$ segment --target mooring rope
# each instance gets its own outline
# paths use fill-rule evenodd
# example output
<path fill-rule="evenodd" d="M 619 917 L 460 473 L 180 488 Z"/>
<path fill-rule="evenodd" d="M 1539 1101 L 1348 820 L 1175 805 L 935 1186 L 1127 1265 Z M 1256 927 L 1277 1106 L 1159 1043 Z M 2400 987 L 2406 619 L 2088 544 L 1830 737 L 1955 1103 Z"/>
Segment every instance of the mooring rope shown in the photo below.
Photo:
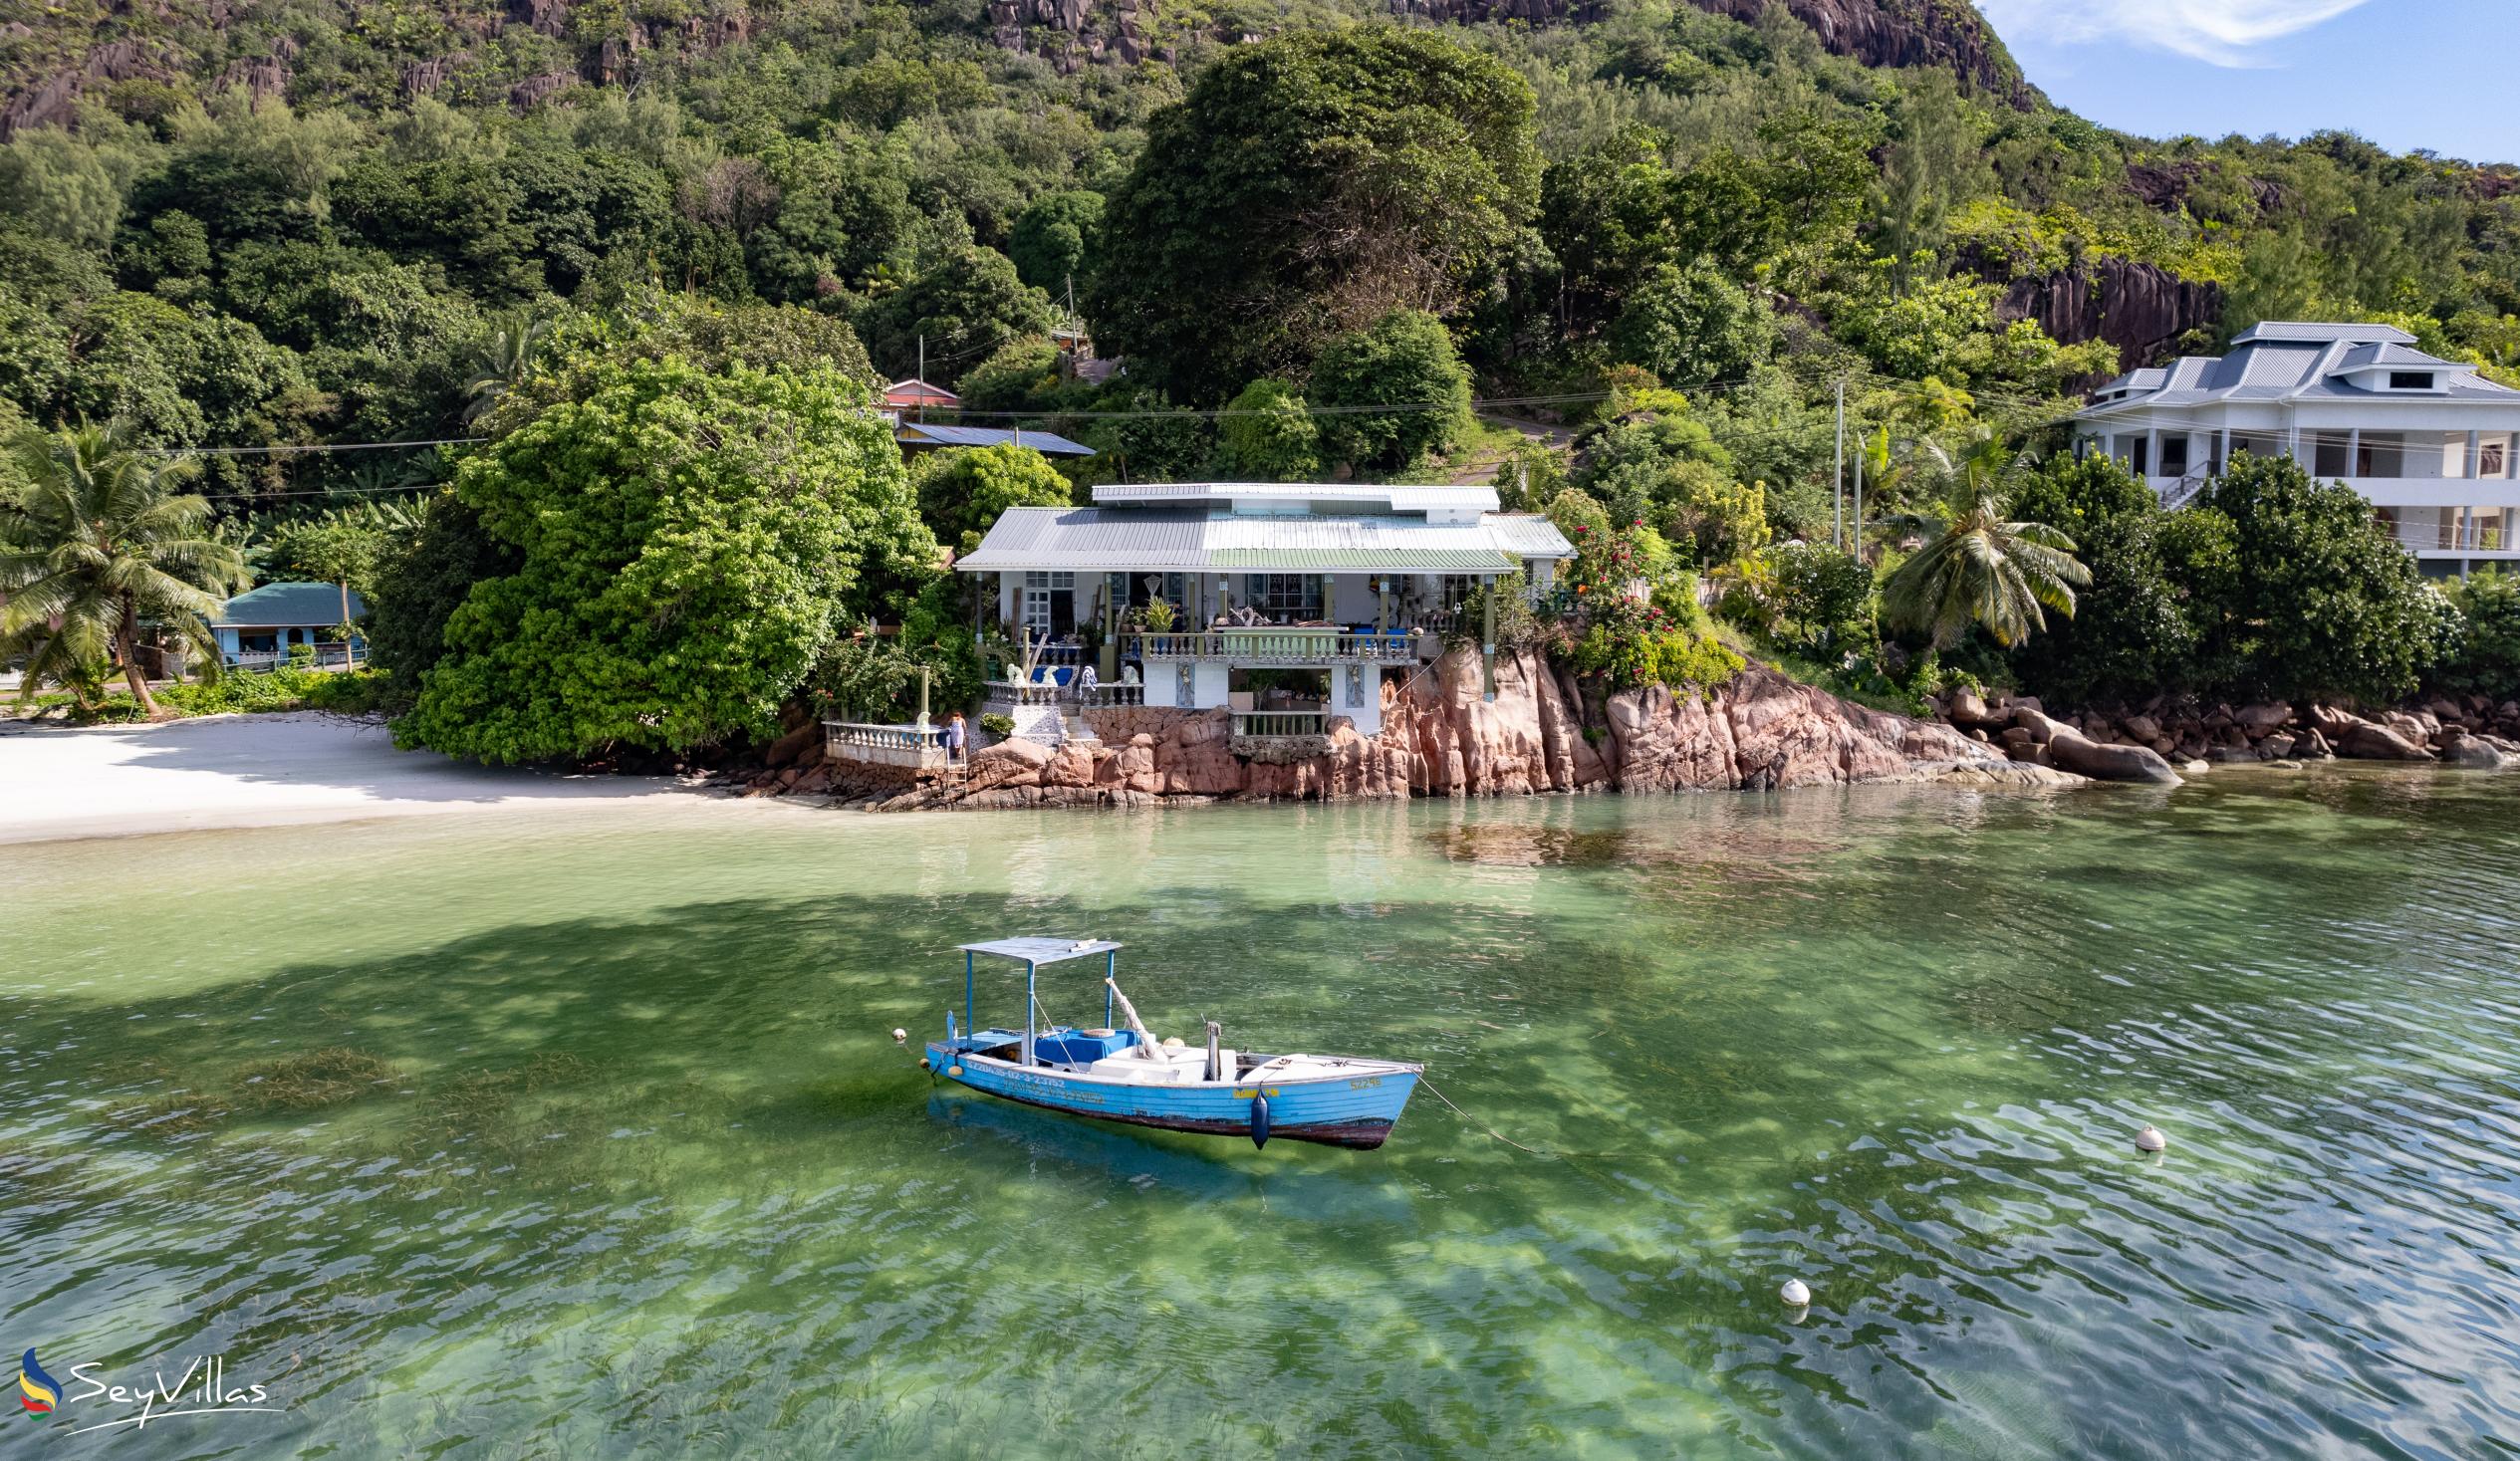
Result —
<path fill-rule="evenodd" d="M 1566 1160 L 1579 1158 L 1596 1159 L 1616 1159 L 1628 1154 L 1613 1152 L 1567 1152 L 1542 1150 L 1528 1146 L 1479 1121 L 1448 1098 L 1420 1073 L 1418 1084 L 1455 1114 L 1486 1134 L 1516 1149 L 1543 1159 Z"/>

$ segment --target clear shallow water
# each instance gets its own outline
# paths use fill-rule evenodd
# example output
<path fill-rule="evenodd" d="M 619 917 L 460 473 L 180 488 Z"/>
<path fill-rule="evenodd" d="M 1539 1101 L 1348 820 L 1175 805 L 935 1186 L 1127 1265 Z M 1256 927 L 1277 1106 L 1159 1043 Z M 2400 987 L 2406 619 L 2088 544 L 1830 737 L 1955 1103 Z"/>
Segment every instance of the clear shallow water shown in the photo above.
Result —
<path fill-rule="evenodd" d="M 131 1375 L 223 1351 L 230 1383 L 264 1381 L 289 1413 L 176 1419 L 68 1443 L 122 1455 L 1108 1455 L 2481 1456 L 2520 1451 L 2520 781 L 2339 770 L 2028 801 L 1890 789 L 1748 797 L 885 819 L 695 804 L 1 848 L 0 1348 Z M 1237 1044 L 1420 1058 L 1473 1123 L 1421 1095 L 1381 1153 L 1238 1144 L 1097 1125 L 932 1086 L 884 1032 L 934 1033 L 960 988 L 955 941 L 1010 930 L 1123 937 L 1123 982 L 1160 1034 L 1219 1017 Z M 1091 973 L 1044 984 L 1053 1015 L 1100 1020 Z M 2140 1157 L 2128 1136 L 2146 1119 L 2171 1133 L 2166 1159 Z M 1773 1297 L 1796 1274 L 1819 1296 L 1799 1323 Z"/>

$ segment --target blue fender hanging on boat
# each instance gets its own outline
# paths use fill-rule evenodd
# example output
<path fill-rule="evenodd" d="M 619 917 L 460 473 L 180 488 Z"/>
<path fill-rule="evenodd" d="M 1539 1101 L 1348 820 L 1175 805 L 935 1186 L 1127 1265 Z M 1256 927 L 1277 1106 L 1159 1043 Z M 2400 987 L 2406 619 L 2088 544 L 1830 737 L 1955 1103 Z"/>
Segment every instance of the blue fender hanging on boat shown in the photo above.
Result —
<path fill-rule="evenodd" d="M 1255 1094 L 1252 1101 L 1251 1124 L 1250 1132 L 1255 1148 L 1264 1148 L 1269 1137 L 1271 1122 L 1269 1103 L 1265 1094 Z"/>

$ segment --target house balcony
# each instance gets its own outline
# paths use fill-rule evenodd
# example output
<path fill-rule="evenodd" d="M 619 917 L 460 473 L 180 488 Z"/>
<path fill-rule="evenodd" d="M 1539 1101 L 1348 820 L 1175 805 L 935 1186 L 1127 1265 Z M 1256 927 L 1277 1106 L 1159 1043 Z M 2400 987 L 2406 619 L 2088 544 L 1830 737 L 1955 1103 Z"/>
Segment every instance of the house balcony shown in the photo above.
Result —
<path fill-rule="evenodd" d="M 1160 662 L 1209 661 L 1240 667 L 1324 667 L 1353 664 L 1404 664 L 1434 657 L 1440 652 L 1440 639 L 1411 630 L 1360 631 L 1325 625 L 1228 627 L 1176 632 L 1143 632 L 1132 635 L 1138 657 L 1150 667 Z"/>

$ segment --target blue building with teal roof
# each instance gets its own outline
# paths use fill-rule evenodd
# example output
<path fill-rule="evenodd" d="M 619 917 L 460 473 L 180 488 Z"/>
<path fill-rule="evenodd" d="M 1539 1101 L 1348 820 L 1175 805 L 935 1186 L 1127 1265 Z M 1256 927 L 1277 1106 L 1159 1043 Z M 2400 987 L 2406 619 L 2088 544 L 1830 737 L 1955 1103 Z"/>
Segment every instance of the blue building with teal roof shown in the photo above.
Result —
<path fill-rule="evenodd" d="M 354 633 L 347 648 L 329 632 L 346 621 L 355 623 L 368 611 L 362 596 L 337 584 L 302 583 L 270 583 L 229 600 L 211 623 L 224 665 L 255 668 L 287 662 L 292 645 L 313 645 L 319 663 L 343 663 L 346 657 L 365 659 L 365 640 Z"/>

